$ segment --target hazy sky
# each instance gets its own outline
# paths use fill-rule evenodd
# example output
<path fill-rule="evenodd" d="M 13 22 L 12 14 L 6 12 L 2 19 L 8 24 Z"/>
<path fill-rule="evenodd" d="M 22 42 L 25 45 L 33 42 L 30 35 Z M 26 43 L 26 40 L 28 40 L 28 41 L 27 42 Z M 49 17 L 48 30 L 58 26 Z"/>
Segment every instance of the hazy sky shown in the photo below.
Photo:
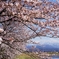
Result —
<path fill-rule="evenodd" d="M 56 0 L 50 0 L 48 1 L 56 2 Z"/>
<path fill-rule="evenodd" d="M 31 39 L 32 41 L 42 44 L 59 44 L 59 38 L 55 38 L 43 37 L 38 37 Z"/>

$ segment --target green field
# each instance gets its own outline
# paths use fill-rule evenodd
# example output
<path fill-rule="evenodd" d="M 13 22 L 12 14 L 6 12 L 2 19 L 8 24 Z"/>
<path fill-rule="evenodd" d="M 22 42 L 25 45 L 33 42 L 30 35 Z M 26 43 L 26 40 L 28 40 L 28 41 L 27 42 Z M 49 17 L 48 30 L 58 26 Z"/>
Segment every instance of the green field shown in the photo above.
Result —
<path fill-rule="evenodd" d="M 13 59 L 39 59 L 39 58 L 31 54 L 32 55 L 28 55 L 23 53 L 23 54 L 17 56 Z"/>

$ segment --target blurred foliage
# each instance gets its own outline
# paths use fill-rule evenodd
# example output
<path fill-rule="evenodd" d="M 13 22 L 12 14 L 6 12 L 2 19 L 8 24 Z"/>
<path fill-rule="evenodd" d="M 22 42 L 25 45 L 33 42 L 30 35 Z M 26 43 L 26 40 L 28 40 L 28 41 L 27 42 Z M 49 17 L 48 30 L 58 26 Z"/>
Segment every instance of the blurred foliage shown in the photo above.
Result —
<path fill-rule="evenodd" d="M 0 59 L 8 59 L 8 54 L 7 56 L 4 50 L 6 50 L 4 48 L 0 48 Z"/>

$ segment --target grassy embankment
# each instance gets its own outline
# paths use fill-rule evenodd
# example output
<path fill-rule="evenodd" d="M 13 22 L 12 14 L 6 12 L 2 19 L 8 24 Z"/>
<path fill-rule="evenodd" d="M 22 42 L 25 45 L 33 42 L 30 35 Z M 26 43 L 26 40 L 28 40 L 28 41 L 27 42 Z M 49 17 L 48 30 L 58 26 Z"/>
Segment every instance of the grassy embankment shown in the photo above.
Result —
<path fill-rule="evenodd" d="M 40 59 L 37 55 L 33 54 L 29 53 L 31 54 L 27 54 L 23 53 L 24 54 L 18 55 L 13 59 Z"/>

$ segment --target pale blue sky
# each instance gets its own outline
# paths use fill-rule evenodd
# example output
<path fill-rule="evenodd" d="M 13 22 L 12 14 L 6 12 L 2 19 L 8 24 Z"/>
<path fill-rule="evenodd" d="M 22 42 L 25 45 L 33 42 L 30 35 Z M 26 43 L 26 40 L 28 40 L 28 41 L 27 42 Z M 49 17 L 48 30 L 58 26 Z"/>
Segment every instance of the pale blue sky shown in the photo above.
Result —
<path fill-rule="evenodd" d="M 48 1 L 55 2 L 56 2 L 56 0 L 50 0 Z"/>
<path fill-rule="evenodd" d="M 31 39 L 32 41 L 40 44 L 59 44 L 59 38 L 55 38 L 43 37 L 38 37 Z"/>

